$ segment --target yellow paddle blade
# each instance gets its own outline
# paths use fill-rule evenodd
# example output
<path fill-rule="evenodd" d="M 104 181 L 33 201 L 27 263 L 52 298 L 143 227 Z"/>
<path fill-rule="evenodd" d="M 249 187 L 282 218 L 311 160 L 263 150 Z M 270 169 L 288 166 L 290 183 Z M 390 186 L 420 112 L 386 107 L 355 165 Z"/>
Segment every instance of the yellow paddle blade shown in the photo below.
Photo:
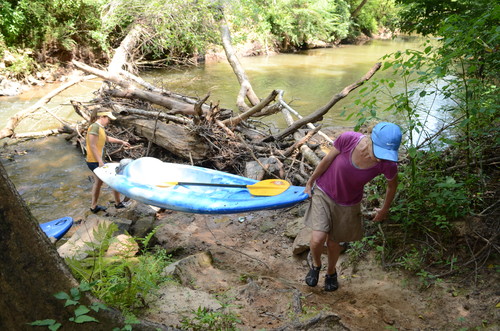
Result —
<path fill-rule="evenodd" d="M 226 187 L 247 188 L 249 191 L 249 193 L 255 196 L 272 196 L 277 195 L 282 193 L 288 189 L 291 184 L 285 180 L 277 179 L 268 179 L 256 183 L 251 185 L 224 184 L 220 183 L 211 183 L 189 182 L 163 182 L 155 185 L 158 187 L 165 188 L 172 187 L 178 185 L 210 186 L 219 187 Z"/>
<path fill-rule="evenodd" d="M 163 182 L 155 185 L 158 187 L 165 188 L 166 188 L 178 185 L 178 182 Z"/>
<path fill-rule="evenodd" d="M 255 196 L 273 196 L 278 195 L 282 193 L 288 189 L 290 185 L 290 183 L 284 180 L 278 179 L 267 179 L 269 180 L 264 180 L 256 183 L 252 185 L 246 185 L 250 193 Z"/>

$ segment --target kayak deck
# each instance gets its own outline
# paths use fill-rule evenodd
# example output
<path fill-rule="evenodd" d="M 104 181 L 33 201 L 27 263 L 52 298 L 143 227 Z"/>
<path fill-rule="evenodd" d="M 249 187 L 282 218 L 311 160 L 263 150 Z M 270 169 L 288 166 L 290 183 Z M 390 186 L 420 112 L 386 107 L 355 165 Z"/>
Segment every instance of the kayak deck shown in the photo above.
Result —
<path fill-rule="evenodd" d="M 96 169 L 95 172 L 98 177 L 115 190 L 135 200 L 162 208 L 193 213 L 218 214 L 226 214 L 271 209 L 276 209 L 290 207 L 306 199 L 308 195 L 304 193 L 304 187 L 291 186 L 283 193 L 272 196 L 253 196 L 247 188 L 191 185 L 179 185 L 169 186 L 164 184 L 170 182 L 194 182 L 220 184 L 253 185 L 259 181 L 256 180 L 206 168 L 172 163 L 166 163 L 154 158 L 145 157 L 133 161 L 117 174 L 119 163 L 111 163 Z"/>

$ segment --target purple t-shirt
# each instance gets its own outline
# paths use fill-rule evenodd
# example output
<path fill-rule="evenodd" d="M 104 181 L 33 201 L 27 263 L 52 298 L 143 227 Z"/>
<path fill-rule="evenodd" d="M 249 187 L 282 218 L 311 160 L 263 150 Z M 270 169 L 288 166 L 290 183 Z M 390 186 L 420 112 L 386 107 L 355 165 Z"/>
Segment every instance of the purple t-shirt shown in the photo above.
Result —
<path fill-rule="evenodd" d="M 397 163 L 392 161 L 382 160 L 372 167 L 365 169 L 360 169 L 354 166 L 352 162 L 352 152 L 364 136 L 363 134 L 355 132 L 345 132 L 336 139 L 333 144 L 336 149 L 341 153 L 336 156 L 334 160 L 330 166 L 316 181 L 317 186 L 338 204 L 347 206 L 357 204 L 362 200 L 363 196 L 364 185 L 381 173 L 389 180 L 393 179 L 397 174 Z"/>

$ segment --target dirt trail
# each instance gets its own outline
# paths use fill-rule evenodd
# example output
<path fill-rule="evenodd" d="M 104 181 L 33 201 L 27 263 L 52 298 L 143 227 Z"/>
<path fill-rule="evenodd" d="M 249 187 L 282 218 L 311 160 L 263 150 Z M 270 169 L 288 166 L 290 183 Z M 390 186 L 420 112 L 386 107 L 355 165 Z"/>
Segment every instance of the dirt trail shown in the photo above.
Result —
<path fill-rule="evenodd" d="M 284 328 L 288 330 L 300 329 L 289 326 L 294 323 L 306 321 L 321 313 L 334 313 L 340 317 L 340 325 L 351 330 L 447 330 L 496 329 L 499 325 L 500 309 L 496 308 L 500 293 L 498 276 L 493 268 L 484 267 L 484 273 L 479 276 L 478 288 L 461 286 L 448 282 L 441 282 L 424 289 L 419 279 L 399 271 L 383 271 L 373 255 L 367 256 L 354 267 L 348 262 L 348 253 L 342 254 L 339 272 L 340 289 L 334 292 L 322 291 L 323 277 L 316 288 L 305 286 L 304 279 L 308 269 L 306 258 L 307 252 L 297 257 L 292 254 L 293 239 L 284 236 L 287 223 L 300 216 L 303 207 L 284 211 L 265 211 L 242 215 L 196 215 L 173 212 L 162 214 L 159 224 L 175 224 L 181 233 L 189 238 L 182 254 L 187 255 L 207 251 L 212 254 L 214 271 L 197 274 L 196 282 L 190 287 L 213 294 L 221 294 L 230 299 L 233 312 L 237 313 L 242 322 L 238 326 L 238 330 L 269 329 Z M 305 327 L 301 330 L 317 330 Z M 163 239 L 172 241 L 173 237 Z"/>

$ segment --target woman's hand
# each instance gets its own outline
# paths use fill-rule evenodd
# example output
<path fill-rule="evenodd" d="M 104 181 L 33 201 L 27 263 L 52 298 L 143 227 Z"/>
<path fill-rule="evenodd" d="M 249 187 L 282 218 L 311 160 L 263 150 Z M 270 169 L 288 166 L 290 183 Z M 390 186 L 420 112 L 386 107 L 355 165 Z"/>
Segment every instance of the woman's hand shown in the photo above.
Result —
<path fill-rule="evenodd" d="M 375 216 L 373 217 L 373 221 L 376 222 L 380 222 L 386 219 L 388 215 L 389 211 L 390 210 L 384 209 L 375 208 Z"/>
<path fill-rule="evenodd" d="M 304 193 L 308 194 L 310 198 L 312 195 L 312 190 L 313 184 L 309 180 L 306 184 L 304 191 Z"/>

